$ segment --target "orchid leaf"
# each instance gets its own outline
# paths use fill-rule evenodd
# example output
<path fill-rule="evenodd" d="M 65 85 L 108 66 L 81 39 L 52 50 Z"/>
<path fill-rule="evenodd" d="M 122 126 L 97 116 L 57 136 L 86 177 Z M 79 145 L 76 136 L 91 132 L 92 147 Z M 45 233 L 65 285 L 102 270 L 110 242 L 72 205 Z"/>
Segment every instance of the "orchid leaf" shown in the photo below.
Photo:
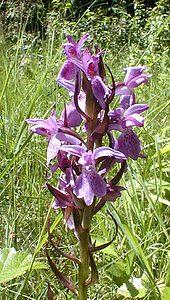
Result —
<path fill-rule="evenodd" d="M 104 253 L 116 258 L 118 258 L 118 255 L 114 245 L 112 244 L 111 244 L 105 248 L 101 249 L 100 250 Z M 96 243 L 98 246 L 98 243 L 100 248 L 100 245 L 105 244 L 105 240 L 96 236 L 95 239 L 93 236 L 92 241 Z M 97 246 L 96 246 L 95 249 L 99 247 Z"/>
<path fill-rule="evenodd" d="M 17 251 L 13 248 L 5 248 L 1 250 L 0 251 L 0 283 L 4 283 L 20 276 L 24 274 L 30 267 L 32 259 L 32 255 L 27 253 L 28 252 L 21 251 Z M 41 262 L 35 262 L 33 265 L 33 269 L 44 269 L 48 268 L 48 266 Z"/>
<path fill-rule="evenodd" d="M 90 256 L 90 262 L 91 270 L 91 274 L 90 278 L 87 279 L 86 284 L 86 285 L 90 286 L 94 284 L 98 281 L 98 273 L 96 265 L 93 258 L 92 254 L 88 255 Z"/>
<path fill-rule="evenodd" d="M 65 275 L 61 272 L 59 270 L 56 266 L 55 264 L 50 257 L 46 248 L 46 253 L 48 261 L 49 264 L 52 270 L 56 277 L 59 281 L 62 284 L 68 289 L 75 295 L 77 295 L 77 292 L 75 288 L 74 284 L 70 278 Z"/>
<path fill-rule="evenodd" d="M 47 296 L 48 300 L 53 300 L 54 299 L 53 295 L 53 291 L 52 291 L 50 283 L 48 283 Z"/>

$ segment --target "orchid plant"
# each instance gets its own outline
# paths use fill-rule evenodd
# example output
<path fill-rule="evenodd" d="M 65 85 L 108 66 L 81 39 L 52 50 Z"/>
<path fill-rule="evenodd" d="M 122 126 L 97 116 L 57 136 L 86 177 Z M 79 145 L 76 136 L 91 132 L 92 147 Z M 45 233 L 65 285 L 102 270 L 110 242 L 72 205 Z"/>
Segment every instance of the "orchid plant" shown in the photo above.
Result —
<path fill-rule="evenodd" d="M 104 53 L 96 45 L 94 53 L 86 48 L 82 49 L 85 42 L 89 38 L 89 34 L 84 34 L 77 44 L 71 36 L 67 35 L 68 42 L 64 45 L 65 61 L 56 80 L 60 85 L 68 90 L 71 100 L 64 108 L 58 120 L 54 109 L 48 119 L 27 119 L 26 122 L 31 125 L 30 130 L 35 133 L 46 137 L 48 142 L 47 153 L 47 165 L 52 175 L 47 181 L 46 186 L 55 199 L 53 205 L 54 210 L 62 209 L 63 217 L 68 228 L 74 232 L 79 245 L 79 257 L 64 253 L 54 243 L 49 233 L 50 241 L 60 254 L 76 263 L 78 267 L 78 282 L 74 284 L 71 279 L 58 270 L 47 250 L 47 256 L 50 266 L 61 283 L 81 300 L 87 299 L 88 287 L 98 281 L 97 267 L 93 258 L 93 252 L 108 246 L 113 240 L 103 245 L 97 246 L 92 241 L 90 234 L 90 227 L 93 216 L 109 201 L 114 202 L 116 198 L 120 196 L 124 188 L 118 185 L 123 173 L 127 171 L 127 160 L 130 158 L 135 160 L 142 156 L 140 140 L 134 130 L 135 127 L 143 127 L 144 119 L 142 115 L 148 108 L 147 104 L 136 104 L 135 89 L 142 84 L 146 84 L 150 76 L 144 72 L 145 66 L 129 67 L 124 70 L 126 74 L 123 82 L 115 82 L 109 67 L 107 67 L 111 82 L 108 86 L 106 79 L 106 72 L 102 57 Z M 55 176 L 55 172 L 60 169 L 61 176 L 57 179 L 56 187 L 50 184 L 50 178 Z M 114 107 L 117 102 L 113 100 L 120 95 L 119 107 Z M 112 169 L 116 166 L 118 171 L 114 174 Z M 108 145 L 102 145 L 108 141 Z"/>

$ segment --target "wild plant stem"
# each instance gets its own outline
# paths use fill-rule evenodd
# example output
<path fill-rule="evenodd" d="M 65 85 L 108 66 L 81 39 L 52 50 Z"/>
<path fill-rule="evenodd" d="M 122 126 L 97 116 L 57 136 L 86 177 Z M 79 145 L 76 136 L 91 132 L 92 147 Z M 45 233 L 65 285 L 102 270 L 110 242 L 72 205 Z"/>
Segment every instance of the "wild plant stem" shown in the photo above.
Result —
<path fill-rule="evenodd" d="M 89 252 L 88 248 L 89 240 L 89 231 L 87 230 L 85 230 L 79 234 L 80 248 L 80 258 L 81 262 L 79 266 L 79 277 L 78 296 L 78 300 L 86 300 L 87 298 L 87 289 L 86 280 L 88 279 L 89 269 Z"/>
<path fill-rule="evenodd" d="M 78 300 L 86 300 L 87 298 L 87 291 L 88 285 L 87 287 L 86 280 L 88 279 L 89 271 L 89 260 L 90 262 L 89 253 L 89 246 L 90 242 L 89 233 L 90 225 L 92 217 L 95 203 L 95 198 L 94 201 L 92 205 L 90 206 L 85 205 L 84 210 L 82 216 L 82 227 L 80 232 L 79 233 L 80 253 L 80 258 L 81 262 L 79 266 L 79 276 L 78 274 L 79 279 L 78 296 Z"/>

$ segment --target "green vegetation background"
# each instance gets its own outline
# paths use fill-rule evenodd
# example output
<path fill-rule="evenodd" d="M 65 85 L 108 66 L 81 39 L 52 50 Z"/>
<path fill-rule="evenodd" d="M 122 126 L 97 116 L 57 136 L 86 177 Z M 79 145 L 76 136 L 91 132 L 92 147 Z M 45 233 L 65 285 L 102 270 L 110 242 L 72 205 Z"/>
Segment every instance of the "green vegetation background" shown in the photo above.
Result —
<path fill-rule="evenodd" d="M 0 245 L 1 249 L 14 247 L 17 251 L 24 250 L 33 255 L 33 258 L 46 263 L 43 238 L 47 231 L 46 220 L 50 215 L 51 223 L 57 219 L 57 225 L 53 232 L 63 251 L 70 252 L 76 250 L 77 242 L 73 234 L 65 230 L 59 211 L 55 212 L 50 207 L 52 199 L 44 187 L 46 172 L 46 142 L 42 138 L 31 135 L 24 120 L 30 117 L 40 118 L 49 116 L 51 110 L 55 105 L 58 118 L 64 105 L 69 99 L 67 92 L 56 84 L 55 79 L 64 60 L 62 45 L 65 41 L 65 34 L 69 32 L 76 40 L 85 32 L 90 32 L 91 38 L 88 45 L 97 43 L 106 53 L 104 59 L 111 69 L 116 81 L 124 79 L 123 68 L 136 65 L 146 65 L 152 77 L 148 86 L 142 86 L 137 92 L 137 101 L 149 104 L 150 108 L 146 114 L 145 128 L 138 130 L 147 159 L 129 162 L 129 170 L 121 182 L 127 189 L 115 203 L 106 205 L 119 224 L 119 232 L 115 241 L 111 246 L 95 256 L 99 270 L 99 282 L 90 290 L 89 299 L 139 299 L 168 300 L 170 292 L 170 244 L 169 240 L 170 218 L 170 187 L 169 172 L 170 130 L 169 119 L 170 115 L 169 78 L 169 1 L 164 0 L 154 1 L 56 1 L 1 1 L 0 50 L 1 54 L 0 71 L 1 76 L 0 85 L 0 222 Z M 50 284 L 55 299 L 73 299 L 72 295 L 65 290 L 56 280 L 49 268 L 45 270 L 35 270 L 0 286 L 0 299 L 47 299 Z M 108 241 L 114 234 L 114 225 L 104 208 L 94 220 L 92 235 L 97 244 Z M 57 266 L 76 281 L 76 267 L 59 256 L 55 259 Z M 127 291 L 119 288 L 124 283 L 128 287 Z M 139 283 L 136 287 L 135 280 Z"/>

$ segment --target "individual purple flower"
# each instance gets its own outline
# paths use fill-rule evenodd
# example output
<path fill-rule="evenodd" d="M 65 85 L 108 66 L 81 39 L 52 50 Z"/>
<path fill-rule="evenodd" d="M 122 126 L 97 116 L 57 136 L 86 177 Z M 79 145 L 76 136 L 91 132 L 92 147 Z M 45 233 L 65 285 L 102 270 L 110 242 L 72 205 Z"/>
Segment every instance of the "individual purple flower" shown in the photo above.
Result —
<path fill-rule="evenodd" d="M 56 116 L 54 110 L 53 110 L 49 118 L 45 120 L 43 119 L 28 119 L 25 121 L 29 124 L 33 125 L 30 129 L 32 132 L 46 137 L 48 138 L 47 158 L 47 166 L 49 166 L 51 160 L 56 157 L 60 147 L 60 143 L 59 139 L 56 138 L 56 136 L 58 132 L 59 127 L 59 123 L 56 118 Z"/>
<path fill-rule="evenodd" d="M 113 185 L 109 183 L 107 185 L 107 190 L 106 194 L 102 199 L 102 200 L 109 201 L 115 201 L 115 199 L 121 196 L 121 191 L 124 191 L 125 189 L 124 187 L 120 186 Z"/>
<path fill-rule="evenodd" d="M 101 147 L 97 148 L 92 152 L 90 149 L 88 152 L 85 146 L 71 145 L 63 145 L 62 147 L 61 145 L 61 150 L 73 155 L 76 156 L 80 157 L 78 161 L 79 164 L 82 165 L 82 172 L 78 178 L 75 182 L 75 186 L 74 191 L 77 197 L 79 198 L 83 198 L 86 204 L 87 205 L 91 205 L 93 202 L 94 196 L 101 197 L 105 195 L 107 190 L 107 186 L 105 181 L 102 176 L 100 176 L 97 172 L 95 167 L 96 159 L 111 156 L 117 157 L 115 158 L 120 159 L 125 159 L 125 157 L 121 152 L 114 150 L 109 147 Z"/>
<path fill-rule="evenodd" d="M 133 94 L 134 89 L 143 83 L 146 84 L 148 83 L 148 79 L 151 75 L 146 74 L 148 73 L 143 73 L 143 71 L 147 68 L 145 66 L 141 66 L 137 67 L 129 67 L 123 70 L 126 71 L 126 75 L 124 79 L 124 82 L 119 82 L 116 84 L 116 88 L 115 95 L 127 95 L 129 96 Z"/>
<path fill-rule="evenodd" d="M 87 48 L 83 51 L 82 61 L 78 60 L 74 58 L 70 58 L 69 61 L 73 63 L 84 72 L 88 80 L 91 82 L 93 93 L 95 97 L 99 103 L 102 109 L 105 109 L 106 106 L 105 101 L 107 98 L 111 93 L 110 89 L 107 87 L 100 76 L 99 71 L 99 58 L 102 53 L 104 52 L 100 52 L 96 55 L 90 55 L 90 54 Z"/>
<path fill-rule="evenodd" d="M 32 132 L 46 137 L 48 138 L 47 159 L 47 166 L 49 166 L 52 159 L 54 159 L 57 155 L 60 148 L 61 142 L 65 142 L 73 144 L 80 144 L 80 140 L 77 137 L 61 132 L 60 127 L 61 129 L 63 125 L 63 121 L 57 121 L 56 116 L 54 110 L 53 110 L 50 117 L 46 120 L 42 119 L 28 119 L 25 121 L 29 124 L 33 125 L 30 129 Z"/>
<path fill-rule="evenodd" d="M 148 109 L 150 107 L 146 104 L 134 104 L 126 109 L 126 110 L 121 107 L 115 109 L 115 110 L 108 113 L 110 120 L 109 130 L 116 130 L 121 131 L 129 127 L 137 126 L 138 127 L 142 127 L 144 124 L 144 119 L 141 115 L 141 113 L 142 113 Z"/>
<path fill-rule="evenodd" d="M 30 129 L 32 132 L 50 138 L 55 135 L 58 131 L 59 124 L 56 118 L 55 111 L 53 110 L 49 118 L 45 120 L 43 119 L 28 119 L 25 121 L 29 124 L 33 125 Z"/>
<path fill-rule="evenodd" d="M 108 114 L 110 119 L 109 131 L 112 130 L 117 130 L 122 132 L 121 134 L 115 142 L 115 148 L 123 153 L 124 153 L 127 158 L 130 157 L 135 160 L 140 156 L 141 146 L 140 140 L 138 139 L 137 135 L 133 132 L 132 127 L 136 126 L 141 128 L 144 124 L 144 119 L 141 115 L 141 112 L 142 113 L 148 109 L 148 105 L 144 104 L 135 104 L 131 106 L 126 110 L 125 111 L 122 107 L 116 109 Z"/>
<path fill-rule="evenodd" d="M 67 35 L 68 43 L 64 44 L 64 51 L 67 58 L 66 62 L 63 64 L 56 80 L 58 83 L 62 85 L 64 80 L 71 80 L 75 79 L 78 69 L 75 64 L 68 60 L 68 58 L 75 58 L 79 60 L 81 59 L 81 50 L 82 46 L 89 36 L 89 34 L 86 34 L 82 36 L 78 43 L 76 43 L 70 35 Z"/>

